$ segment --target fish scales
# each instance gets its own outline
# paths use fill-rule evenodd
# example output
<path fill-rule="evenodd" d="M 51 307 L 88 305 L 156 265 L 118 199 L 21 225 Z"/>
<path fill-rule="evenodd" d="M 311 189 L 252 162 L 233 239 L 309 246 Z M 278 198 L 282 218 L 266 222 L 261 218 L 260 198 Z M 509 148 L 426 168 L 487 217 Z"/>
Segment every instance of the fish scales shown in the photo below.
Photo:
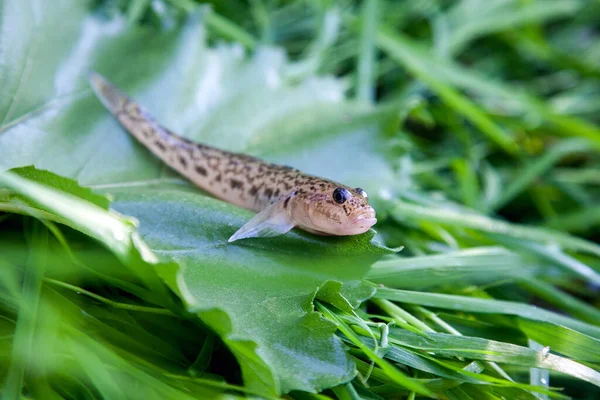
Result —
<path fill-rule="evenodd" d="M 364 222 L 359 230 L 364 231 L 365 224 L 374 223 L 374 212 L 367 202 L 366 193 L 360 189 L 354 189 L 329 180 L 309 175 L 291 167 L 273 164 L 248 155 L 230 152 L 192 141 L 172 132 L 158 123 L 148 111 L 124 94 L 98 74 L 93 73 L 90 78 L 92 85 L 102 102 L 134 137 L 170 167 L 213 196 L 233 204 L 259 213 L 272 209 L 261 224 L 263 230 L 268 230 L 275 226 L 277 232 L 253 232 L 253 236 L 271 236 L 289 226 L 297 226 L 312 233 L 337 235 L 352 234 L 356 229 L 343 233 L 340 226 L 352 219 Z M 343 190 L 344 201 L 339 203 L 340 197 L 335 198 L 334 193 Z M 319 229 L 328 224 L 334 224 L 334 229 Z M 327 223 L 313 223 L 318 219 L 325 219 Z"/>
<path fill-rule="evenodd" d="M 339 186 L 329 181 L 305 174 L 294 168 L 270 163 L 248 155 L 226 151 L 191 141 L 160 126 L 151 115 L 128 97 L 124 97 L 122 109 L 116 112 L 117 118 L 132 134 L 138 140 L 169 166 L 206 191 L 219 198 L 241 207 L 256 211 L 260 211 L 270 204 L 291 193 L 293 189 L 301 192 L 307 190 L 318 190 L 324 192 Z"/>

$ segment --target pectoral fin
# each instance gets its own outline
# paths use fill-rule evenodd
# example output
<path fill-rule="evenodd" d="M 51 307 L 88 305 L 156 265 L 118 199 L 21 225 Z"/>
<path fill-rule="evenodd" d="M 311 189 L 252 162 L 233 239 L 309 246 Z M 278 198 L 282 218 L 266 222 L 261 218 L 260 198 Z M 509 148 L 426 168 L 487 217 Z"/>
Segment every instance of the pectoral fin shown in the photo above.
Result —
<path fill-rule="evenodd" d="M 284 234 L 291 230 L 295 225 L 288 210 L 284 206 L 284 198 L 269 206 L 256 215 L 229 238 L 228 242 L 232 242 L 241 239 L 256 237 L 272 237 Z"/>

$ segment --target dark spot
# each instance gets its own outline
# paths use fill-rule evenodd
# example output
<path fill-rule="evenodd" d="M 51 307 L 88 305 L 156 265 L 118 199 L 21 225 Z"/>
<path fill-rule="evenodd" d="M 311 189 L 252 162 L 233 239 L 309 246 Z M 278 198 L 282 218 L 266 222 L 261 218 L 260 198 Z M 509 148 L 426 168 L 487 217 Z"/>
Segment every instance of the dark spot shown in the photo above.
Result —
<path fill-rule="evenodd" d="M 218 174 L 215 178 L 215 182 L 221 182 L 222 178 L 221 174 Z"/>
<path fill-rule="evenodd" d="M 275 198 L 276 197 L 280 195 L 280 189 L 277 189 L 274 194 Z"/>
<path fill-rule="evenodd" d="M 184 168 L 187 168 L 187 161 L 184 156 L 179 156 L 179 159 L 181 166 L 182 164 Z"/>
<path fill-rule="evenodd" d="M 285 208 L 287 208 L 287 206 L 291 198 L 291 196 L 288 196 L 285 200 L 283 206 Z"/>
<path fill-rule="evenodd" d="M 259 189 L 259 187 L 257 186 L 252 186 L 250 190 L 249 189 L 249 193 L 251 196 L 255 196 L 257 193 Z"/>
<path fill-rule="evenodd" d="M 264 193 L 264 196 L 268 198 L 271 198 L 273 194 L 273 190 L 269 188 L 266 188 L 263 193 Z"/>
<path fill-rule="evenodd" d="M 316 189 L 316 187 L 315 186 L 311 186 L 310 189 L 311 191 L 315 191 Z"/>
<path fill-rule="evenodd" d="M 154 143 L 160 150 L 164 152 L 166 150 L 166 146 L 161 142 L 159 141 L 155 141 Z"/>
<path fill-rule="evenodd" d="M 245 184 L 241 181 L 233 179 L 230 179 L 230 183 L 231 189 L 242 189 L 244 185 Z"/>
<path fill-rule="evenodd" d="M 195 169 L 197 173 L 203 176 L 207 176 L 207 171 L 204 167 L 200 166 L 196 166 Z"/>

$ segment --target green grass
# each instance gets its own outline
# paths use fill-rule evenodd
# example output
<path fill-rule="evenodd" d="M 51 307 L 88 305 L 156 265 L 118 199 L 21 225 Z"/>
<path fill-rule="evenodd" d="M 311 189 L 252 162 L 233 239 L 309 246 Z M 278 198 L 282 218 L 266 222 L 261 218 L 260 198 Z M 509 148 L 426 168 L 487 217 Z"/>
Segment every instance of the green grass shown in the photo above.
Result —
<path fill-rule="evenodd" d="M 194 0 L 62 2 L 56 6 L 9 0 L 0 5 L 0 88 L 0 242 L 0 377 L 2 398 L 69 399 L 136 398 L 394 399 L 597 398 L 600 394 L 600 90 L 600 3 L 573 0 L 427 1 L 214 0 L 200 4 Z M 296 231 L 282 237 L 227 245 L 227 238 L 253 214 L 208 197 L 169 171 L 126 135 L 94 98 L 84 76 L 96 69 L 138 99 L 168 127 L 191 139 L 250 154 L 366 189 L 379 218 L 375 231 L 353 238 L 323 238 Z"/>

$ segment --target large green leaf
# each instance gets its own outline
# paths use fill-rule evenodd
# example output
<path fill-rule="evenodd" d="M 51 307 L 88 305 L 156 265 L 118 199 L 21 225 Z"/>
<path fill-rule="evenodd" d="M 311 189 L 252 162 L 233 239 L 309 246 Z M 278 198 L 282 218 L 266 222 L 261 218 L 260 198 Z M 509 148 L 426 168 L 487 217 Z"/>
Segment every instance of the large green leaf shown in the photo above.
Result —
<path fill-rule="evenodd" d="M 172 173 L 127 135 L 93 96 L 85 78 L 89 69 L 101 72 L 146 105 L 166 126 L 188 137 L 235 151 L 244 151 L 372 191 L 372 197 L 392 183 L 392 172 L 378 151 L 379 114 L 345 102 L 342 83 L 334 79 L 311 76 L 293 84 L 286 81 L 287 60 L 281 51 L 264 47 L 248 58 L 238 46 L 205 47 L 201 13 L 196 15 L 181 29 L 159 33 L 139 28 L 128 28 L 123 20 L 107 20 L 89 14 L 89 3 L 67 0 L 50 3 L 32 0 L 23 2 L 7 2 L 2 5 L 0 79 L 8 94 L 0 103 L 0 170 L 28 165 L 58 173 L 116 197 L 115 210 L 139 218 L 141 236 L 157 254 L 177 261 L 184 267 L 181 274 L 172 269 L 161 270 L 163 278 L 204 321 L 221 335 L 240 361 L 245 382 L 251 387 L 284 392 L 296 389 L 314 391 L 351 379 L 356 371 L 338 339 L 333 334 L 334 326 L 313 312 L 311 302 L 318 288 L 328 281 L 357 281 L 384 250 L 370 243 L 372 233 L 356 238 L 321 238 L 294 232 L 280 239 L 227 244 L 226 239 L 250 217 L 250 213 L 205 196 Z M 350 295 L 361 291 L 344 292 L 351 303 L 359 300 Z"/>
<path fill-rule="evenodd" d="M 257 362 L 245 354 L 253 352 L 255 344 L 240 340 L 251 340 L 259 345 L 256 351 L 275 370 L 285 390 L 291 387 L 320 388 L 353 373 L 353 365 L 345 360 L 345 354 L 339 342 L 332 335 L 336 327 L 324 321 L 314 312 L 311 302 L 318 287 L 328 280 L 347 281 L 361 277 L 382 251 L 369 244 L 370 235 L 351 238 L 316 239 L 306 234 L 293 233 L 271 240 L 251 240 L 233 245 L 227 242 L 228 237 L 247 217 L 249 213 L 234 209 L 227 204 L 192 193 L 149 187 L 119 194 L 116 208 L 129 215 L 135 215 L 140 221 L 141 233 L 147 243 L 158 253 L 176 261 L 185 267 L 180 276 L 164 276 L 168 282 L 178 281 L 177 287 L 193 312 L 197 311 L 203 320 L 217 331 L 238 357 L 250 363 Z M 257 372 L 252 378 L 267 382 L 268 375 Z"/>
<path fill-rule="evenodd" d="M 130 222 L 122 217 L 74 195 L 83 192 L 82 188 L 65 192 L 53 188 L 48 182 L 60 183 L 72 189 L 76 187 L 75 182 L 38 169 L 33 175 L 38 178 L 45 177 L 46 185 L 25 179 L 14 173 L 0 174 L 0 186 L 14 191 L 34 205 L 25 210 L 35 217 L 41 216 L 38 206 L 47 210 L 42 216 L 44 223 L 57 239 L 63 236 L 52 221 L 58 219 L 96 239 L 109 248 L 122 263 L 117 266 L 128 268 L 135 278 L 120 285 L 130 299 L 133 295 L 162 307 L 138 307 L 132 304 L 119 304 L 143 317 L 144 312 L 155 324 L 167 324 L 170 333 L 162 329 L 154 333 L 133 316 L 120 313 L 118 303 L 78 287 L 50 278 L 58 264 L 69 263 L 62 249 L 50 246 L 49 230 L 39 228 L 43 224 L 35 224 L 29 249 L 3 233 L 0 237 L 0 290 L 2 302 L 8 314 L 3 314 L 2 334 L 5 340 L 0 351 L 3 369 L 10 368 L 2 391 L 17 398 L 23 386 L 43 398 L 58 398 L 47 394 L 55 391 L 78 391 L 71 386 L 92 386 L 84 392 L 96 391 L 107 398 L 156 398 L 165 399 L 222 398 L 214 388 L 246 390 L 223 384 L 215 379 L 196 379 L 183 375 L 190 384 L 182 386 L 178 382 L 181 373 L 165 374 L 188 364 L 185 355 L 168 341 L 179 335 L 192 332 L 198 336 L 180 337 L 178 341 L 186 354 L 192 341 L 204 341 L 202 331 L 186 329 L 185 324 L 173 319 L 174 313 L 181 314 L 180 303 L 175 302 L 156 272 L 179 268 L 174 263 L 161 264 L 142 241 Z M 87 303 L 54 291 L 52 286 L 66 288 L 112 304 L 112 309 L 104 310 L 96 304 Z M 101 266 L 88 282 L 92 285 L 104 281 L 107 265 L 115 265 L 115 259 L 109 260 L 104 254 L 92 251 L 84 259 L 101 257 Z M 89 263 L 77 258 L 71 253 L 70 268 L 89 267 Z M 0 201 L 0 211 L 13 202 L 22 202 L 21 198 L 13 197 L 6 201 Z M 4 257 L 11 247 L 22 248 L 18 257 Z M 116 274 L 108 280 L 114 284 L 118 279 Z M 271 398 L 268 393 L 259 390 L 261 396 Z M 31 370 L 40 371 L 34 375 L 23 373 Z M 16 322 L 9 316 L 17 310 Z M 85 282 L 84 276 L 79 274 L 79 282 Z"/>

